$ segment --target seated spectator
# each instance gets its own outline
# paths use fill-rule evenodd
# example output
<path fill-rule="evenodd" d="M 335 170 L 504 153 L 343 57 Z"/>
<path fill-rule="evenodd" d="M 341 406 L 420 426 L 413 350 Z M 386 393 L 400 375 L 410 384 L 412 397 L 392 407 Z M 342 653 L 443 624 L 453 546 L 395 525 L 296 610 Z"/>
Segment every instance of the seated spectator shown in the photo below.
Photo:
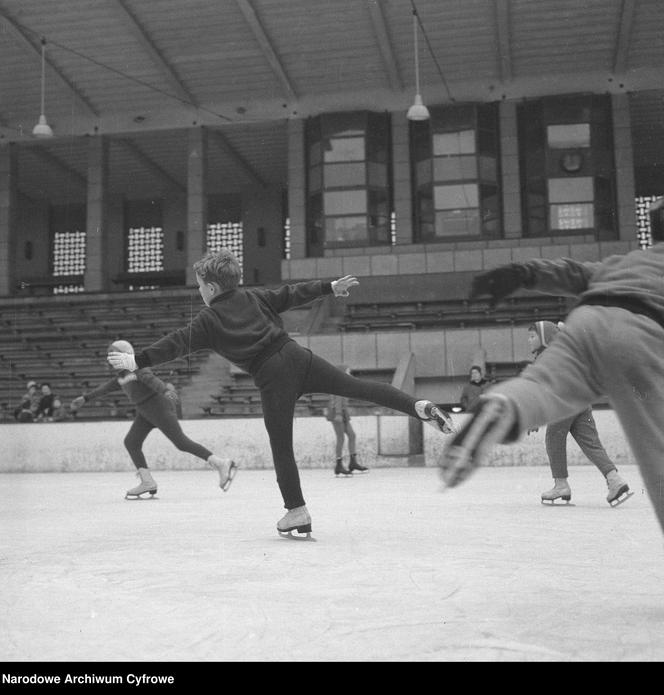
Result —
<path fill-rule="evenodd" d="M 41 397 L 39 400 L 38 407 L 36 413 L 36 419 L 39 421 L 43 421 L 47 422 L 52 421 L 53 403 L 55 397 L 48 382 L 44 382 L 41 386 Z"/>
<path fill-rule="evenodd" d="M 39 407 L 40 395 L 37 382 L 30 380 L 27 384 L 27 391 L 23 396 L 18 407 L 14 411 L 14 417 L 19 422 L 34 422 Z"/>
<path fill-rule="evenodd" d="M 52 421 L 59 422 L 70 419 L 70 415 L 60 399 L 56 396 L 53 401 L 52 417 Z"/>

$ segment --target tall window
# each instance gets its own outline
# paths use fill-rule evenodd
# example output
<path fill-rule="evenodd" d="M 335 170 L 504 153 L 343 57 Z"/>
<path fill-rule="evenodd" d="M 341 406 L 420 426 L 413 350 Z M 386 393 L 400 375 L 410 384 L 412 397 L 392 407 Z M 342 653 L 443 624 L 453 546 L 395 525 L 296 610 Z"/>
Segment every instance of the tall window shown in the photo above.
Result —
<path fill-rule="evenodd" d="M 164 270 L 164 236 L 161 201 L 155 200 L 135 200 L 125 202 L 125 223 L 126 227 L 125 242 L 125 268 L 128 273 L 137 273 Z M 154 289 L 157 285 L 137 282 L 127 286 L 131 290 L 141 290 Z"/>
<path fill-rule="evenodd" d="M 322 255 L 325 249 L 330 248 L 387 245 L 391 244 L 390 217 L 393 209 L 392 200 L 390 142 L 390 120 L 388 114 L 364 112 L 326 114 L 309 120 L 307 126 L 307 228 L 308 256 Z"/>
<path fill-rule="evenodd" d="M 83 279 L 86 267 L 86 213 L 84 205 L 68 205 L 64 206 L 52 206 L 50 222 L 51 230 L 51 258 L 52 274 L 54 278 L 63 277 L 63 283 L 53 287 L 53 294 L 60 294 L 78 293 L 84 291 Z"/>
<path fill-rule="evenodd" d="M 241 196 L 226 195 L 208 196 L 208 218 L 206 243 L 208 250 L 217 251 L 222 248 L 226 248 L 234 254 L 238 261 L 241 271 L 241 282 L 243 282 L 244 269 L 243 244 L 244 239 L 242 217 Z"/>
<path fill-rule="evenodd" d="M 610 101 L 604 96 L 580 95 L 543 98 L 519 105 L 519 140 L 524 228 L 525 236 L 574 234 L 594 232 L 599 240 L 616 238 L 613 149 L 611 136 Z"/>
<path fill-rule="evenodd" d="M 495 104 L 430 108 L 430 121 L 412 122 L 410 126 L 411 141 L 415 241 L 473 238 L 495 238 L 500 236 L 501 209 L 499 191 L 498 113 Z"/>

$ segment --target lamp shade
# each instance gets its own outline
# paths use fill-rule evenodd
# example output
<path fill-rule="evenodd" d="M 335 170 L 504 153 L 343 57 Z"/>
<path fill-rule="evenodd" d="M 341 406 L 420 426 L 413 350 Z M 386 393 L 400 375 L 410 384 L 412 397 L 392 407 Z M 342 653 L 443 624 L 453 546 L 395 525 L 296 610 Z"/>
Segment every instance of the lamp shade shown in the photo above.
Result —
<path fill-rule="evenodd" d="M 429 111 L 422 101 L 421 95 L 416 93 L 414 102 L 407 112 L 407 119 L 413 121 L 424 121 L 429 119 L 430 117 Z"/>
<path fill-rule="evenodd" d="M 54 134 L 51 128 L 47 123 L 45 115 L 41 114 L 38 122 L 35 126 L 32 132 L 34 136 L 39 137 L 53 137 Z"/>

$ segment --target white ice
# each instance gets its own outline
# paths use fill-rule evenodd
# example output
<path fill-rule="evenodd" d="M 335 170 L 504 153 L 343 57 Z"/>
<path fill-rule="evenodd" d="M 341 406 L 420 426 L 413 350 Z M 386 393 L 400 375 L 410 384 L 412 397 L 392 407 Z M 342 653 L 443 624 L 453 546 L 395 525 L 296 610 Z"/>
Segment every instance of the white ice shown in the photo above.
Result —
<path fill-rule="evenodd" d="M 282 540 L 274 528 L 283 511 L 273 471 L 240 470 L 228 493 L 220 491 L 214 471 L 156 471 L 158 500 L 125 501 L 123 492 L 137 482 L 131 473 L 2 474 L 0 480 L 0 652 L 6 661 L 613 661 L 664 661 L 664 543 L 636 466 L 619 467 L 636 494 L 616 509 L 605 503 L 606 485 L 594 466 L 573 466 L 569 471 L 575 506 L 543 506 L 538 495 L 551 484 L 548 467 L 483 468 L 459 488 L 443 492 L 434 468 L 376 468 L 366 475 L 336 480 L 329 469 L 300 471 L 317 543 Z"/>

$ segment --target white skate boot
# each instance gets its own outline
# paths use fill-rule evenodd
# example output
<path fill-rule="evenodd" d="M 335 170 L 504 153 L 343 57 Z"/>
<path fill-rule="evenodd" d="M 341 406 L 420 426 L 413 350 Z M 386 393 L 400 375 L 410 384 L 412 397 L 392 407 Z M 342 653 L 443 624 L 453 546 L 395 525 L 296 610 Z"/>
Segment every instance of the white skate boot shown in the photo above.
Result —
<path fill-rule="evenodd" d="M 125 499 L 143 499 L 142 494 L 149 494 L 149 499 L 153 499 L 157 491 L 157 485 L 151 475 L 150 471 L 146 468 L 139 468 L 137 471 L 137 475 L 140 479 L 140 484 L 126 492 Z"/>
<path fill-rule="evenodd" d="M 571 489 L 566 478 L 554 478 L 554 487 L 551 489 L 542 493 L 541 498 L 542 503 L 548 502 L 551 504 L 555 504 L 555 500 L 562 499 L 565 503 L 569 504 L 571 497 Z"/>
<path fill-rule="evenodd" d="M 279 535 L 284 538 L 295 540 L 299 540 L 314 541 L 315 539 L 311 537 L 311 517 L 305 505 L 289 510 L 284 517 L 278 521 L 277 528 Z M 293 535 L 293 531 L 304 535 Z"/>
<path fill-rule="evenodd" d="M 456 428 L 449 414 L 430 401 L 426 400 L 420 400 L 415 403 L 415 409 L 419 418 L 446 434 L 456 433 Z"/>
<path fill-rule="evenodd" d="M 209 465 L 217 470 L 219 474 L 219 486 L 224 492 L 228 490 L 237 472 L 238 467 L 236 463 L 230 459 L 224 459 L 213 454 L 208 457 L 207 462 Z"/>
<path fill-rule="evenodd" d="M 631 497 L 634 493 L 629 491 L 629 486 L 623 478 L 618 474 L 617 470 L 612 470 L 606 477 L 608 489 L 607 502 L 613 507 L 617 506 Z"/>

